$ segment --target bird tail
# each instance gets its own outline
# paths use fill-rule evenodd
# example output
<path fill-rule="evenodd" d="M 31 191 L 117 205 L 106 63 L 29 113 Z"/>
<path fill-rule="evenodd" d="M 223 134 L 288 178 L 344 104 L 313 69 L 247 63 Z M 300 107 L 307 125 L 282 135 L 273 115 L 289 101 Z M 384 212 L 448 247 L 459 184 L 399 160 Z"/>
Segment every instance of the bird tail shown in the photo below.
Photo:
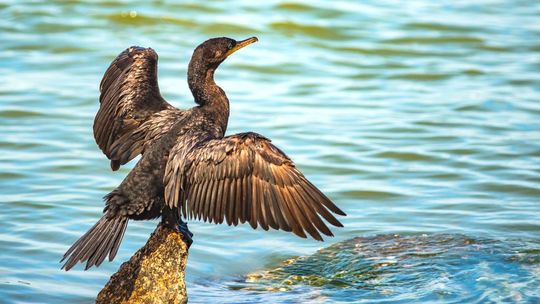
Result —
<path fill-rule="evenodd" d="M 107 212 L 97 223 L 68 249 L 60 262 L 67 261 L 62 267 L 62 269 L 69 270 L 79 262 L 86 262 L 85 271 L 94 265 L 97 267 L 102 263 L 107 255 L 109 255 L 109 261 L 112 261 L 116 255 L 125 231 L 127 227 L 128 217 L 117 215 L 108 219 Z"/>

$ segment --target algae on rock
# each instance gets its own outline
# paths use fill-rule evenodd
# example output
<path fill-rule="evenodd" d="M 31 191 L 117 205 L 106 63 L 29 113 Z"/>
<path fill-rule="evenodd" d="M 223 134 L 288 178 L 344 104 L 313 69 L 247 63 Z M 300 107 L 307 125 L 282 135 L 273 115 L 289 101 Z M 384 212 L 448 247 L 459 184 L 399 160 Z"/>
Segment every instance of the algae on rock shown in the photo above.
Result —
<path fill-rule="evenodd" d="M 188 247 L 182 238 L 182 234 L 177 230 L 160 223 L 145 245 L 134 254 L 129 261 L 122 264 L 119 270 L 115 273 L 97 296 L 96 303 L 187 303 L 187 294 L 184 279 L 184 275 L 188 254 Z"/>

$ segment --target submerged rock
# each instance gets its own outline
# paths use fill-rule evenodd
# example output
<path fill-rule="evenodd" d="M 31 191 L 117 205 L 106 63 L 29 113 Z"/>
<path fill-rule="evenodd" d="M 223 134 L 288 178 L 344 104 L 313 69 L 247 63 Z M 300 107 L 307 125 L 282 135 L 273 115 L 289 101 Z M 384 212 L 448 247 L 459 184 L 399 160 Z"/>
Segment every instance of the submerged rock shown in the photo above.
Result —
<path fill-rule="evenodd" d="M 122 264 L 118 272 L 113 275 L 98 295 L 95 303 L 187 303 L 187 296 L 184 278 L 184 271 L 187 263 L 188 249 L 180 232 L 160 224 L 153 233 L 145 245 L 135 253 L 129 261 Z"/>
<path fill-rule="evenodd" d="M 507 301 L 518 301 L 524 299 L 533 301 L 540 300 L 540 291 L 538 287 L 540 283 L 540 243 L 530 242 L 473 238 L 461 235 L 435 234 L 406 236 L 394 235 L 383 235 L 372 237 L 358 237 L 324 248 L 309 256 L 290 259 L 271 269 L 249 274 L 240 281 L 228 283 L 229 288 L 257 294 L 261 296 L 269 291 L 300 297 L 304 301 L 323 302 L 332 301 L 361 301 L 372 302 L 381 301 L 412 302 L 470 302 L 476 299 L 485 299 Z"/>

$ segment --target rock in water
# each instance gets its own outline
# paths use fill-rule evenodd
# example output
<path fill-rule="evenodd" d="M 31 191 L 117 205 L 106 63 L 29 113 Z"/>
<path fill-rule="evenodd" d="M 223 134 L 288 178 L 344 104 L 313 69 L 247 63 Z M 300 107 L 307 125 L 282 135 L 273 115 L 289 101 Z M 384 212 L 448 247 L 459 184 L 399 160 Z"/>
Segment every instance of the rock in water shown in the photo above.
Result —
<path fill-rule="evenodd" d="M 188 254 L 188 248 L 181 235 L 178 231 L 159 224 L 145 245 L 135 253 L 128 262 L 123 263 L 118 271 L 113 275 L 105 286 L 97 296 L 96 303 L 187 303 L 187 296 L 184 278 L 184 271 L 186 266 Z"/>

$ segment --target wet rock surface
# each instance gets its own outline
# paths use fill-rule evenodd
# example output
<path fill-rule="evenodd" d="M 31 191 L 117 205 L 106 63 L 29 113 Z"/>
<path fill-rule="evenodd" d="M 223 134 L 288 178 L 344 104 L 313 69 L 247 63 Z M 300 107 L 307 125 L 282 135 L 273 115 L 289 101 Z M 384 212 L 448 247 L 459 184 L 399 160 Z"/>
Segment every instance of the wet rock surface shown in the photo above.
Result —
<path fill-rule="evenodd" d="M 97 296 L 96 303 L 187 303 L 187 294 L 184 279 L 184 275 L 188 254 L 188 249 L 179 232 L 160 224 L 153 233 L 145 245 L 134 254 L 128 262 L 123 263 L 118 271 L 111 277 L 109 281 Z"/>
<path fill-rule="evenodd" d="M 362 303 L 395 302 L 403 303 L 416 302 L 458 303 L 485 302 L 540 302 L 540 242 L 505 239 L 480 238 L 457 234 L 433 234 L 403 235 L 389 234 L 369 237 L 358 237 L 323 248 L 311 255 L 288 259 L 278 265 L 240 277 L 219 281 L 200 282 L 189 288 L 200 294 L 204 288 L 209 295 L 199 301 L 204 301 L 218 298 L 227 299 L 222 303 L 263 303 L 346 302 Z"/>

